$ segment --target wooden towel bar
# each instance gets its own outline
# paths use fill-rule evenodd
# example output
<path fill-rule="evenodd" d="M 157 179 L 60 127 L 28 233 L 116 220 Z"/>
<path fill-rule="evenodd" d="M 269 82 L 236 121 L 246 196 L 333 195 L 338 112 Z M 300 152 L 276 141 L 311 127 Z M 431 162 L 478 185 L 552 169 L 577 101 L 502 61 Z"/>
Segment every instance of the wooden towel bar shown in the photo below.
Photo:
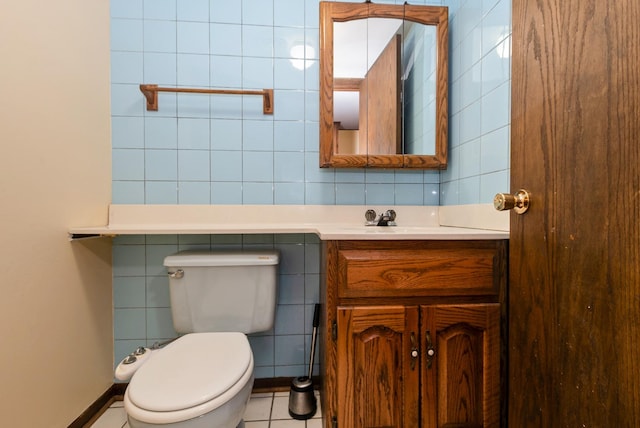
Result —
<path fill-rule="evenodd" d="M 155 84 L 140 84 L 140 90 L 144 95 L 147 101 L 147 111 L 158 111 L 158 92 L 170 92 L 191 93 L 214 94 L 254 95 L 258 95 L 263 96 L 263 114 L 273 114 L 274 109 L 273 102 L 273 89 L 253 90 L 214 89 L 196 88 L 183 88 L 161 87 Z"/>

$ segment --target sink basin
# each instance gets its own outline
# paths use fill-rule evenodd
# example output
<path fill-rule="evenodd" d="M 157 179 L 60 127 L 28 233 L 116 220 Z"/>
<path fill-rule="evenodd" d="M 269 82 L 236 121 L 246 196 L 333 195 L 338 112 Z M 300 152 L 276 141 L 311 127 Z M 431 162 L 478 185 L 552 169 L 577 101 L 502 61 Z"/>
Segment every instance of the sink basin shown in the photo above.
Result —
<path fill-rule="evenodd" d="M 400 233 L 418 233 L 435 232 L 441 228 L 437 227 L 432 227 L 416 226 L 412 227 L 390 226 L 356 226 L 352 227 L 339 227 L 334 230 L 343 231 L 347 233 L 370 233 L 381 234 L 392 233 L 396 234 Z"/>
<path fill-rule="evenodd" d="M 504 233 L 495 231 L 441 226 L 369 226 L 359 225 L 351 226 L 327 225 L 325 226 L 318 226 L 318 233 L 321 240 L 356 240 L 360 239 L 367 240 L 390 240 L 415 239 L 420 240 L 469 239 L 495 239 L 495 235 L 499 235 L 503 238 Z"/>

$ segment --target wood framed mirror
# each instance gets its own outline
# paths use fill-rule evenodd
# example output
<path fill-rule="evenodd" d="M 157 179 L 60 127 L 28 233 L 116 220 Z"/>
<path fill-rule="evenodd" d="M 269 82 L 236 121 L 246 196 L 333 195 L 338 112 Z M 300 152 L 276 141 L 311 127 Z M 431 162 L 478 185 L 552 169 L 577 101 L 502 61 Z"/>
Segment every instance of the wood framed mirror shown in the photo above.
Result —
<path fill-rule="evenodd" d="M 439 6 L 374 4 L 370 3 L 320 2 L 320 167 L 350 168 L 359 167 L 437 169 L 446 169 L 448 140 L 448 8 Z"/>

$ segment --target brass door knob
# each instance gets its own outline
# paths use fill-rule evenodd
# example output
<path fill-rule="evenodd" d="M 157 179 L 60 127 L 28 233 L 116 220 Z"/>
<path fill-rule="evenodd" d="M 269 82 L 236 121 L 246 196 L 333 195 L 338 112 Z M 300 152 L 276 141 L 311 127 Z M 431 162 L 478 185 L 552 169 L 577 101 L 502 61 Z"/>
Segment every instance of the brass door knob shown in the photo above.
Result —
<path fill-rule="evenodd" d="M 530 196 L 529 192 L 523 189 L 520 189 L 513 195 L 501 193 L 496 194 L 493 201 L 495 209 L 499 211 L 511 210 L 512 209 L 518 214 L 524 214 L 528 209 L 530 205 Z"/>

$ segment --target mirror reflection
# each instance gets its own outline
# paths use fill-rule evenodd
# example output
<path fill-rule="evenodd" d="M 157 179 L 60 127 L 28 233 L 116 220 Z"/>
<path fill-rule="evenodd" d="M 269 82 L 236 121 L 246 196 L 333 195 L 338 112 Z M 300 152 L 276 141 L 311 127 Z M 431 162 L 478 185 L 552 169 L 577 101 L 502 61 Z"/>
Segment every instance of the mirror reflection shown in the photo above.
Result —
<path fill-rule="evenodd" d="M 435 154 L 436 36 L 435 27 L 398 19 L 371 18 L 362 20 L 334 23 L 334 90 L 333 107 L 337 138 L 336 149 L 338 154 L 365 154 L 369 152 L 379 154 Z"/>
<path fill-rule="evenodd" d="M 430 168 L 442 169 L 446 167 L 447 123 L 447 83 L 446 46 L 447 8 L 429 6 L 387 5 L 321 2 L 321 166 L 345 167 L 362 166 Z"/>
<path fill-rule="evenodd" d="M 401 73 L 402 19 L 370 18 L 368 19 L 334 23 L 334 125 L 336 129 L 336 151 L 340 154 L 365 154 L 369 152 L 381 154 L 396 154 L 402 151 Z"/>

